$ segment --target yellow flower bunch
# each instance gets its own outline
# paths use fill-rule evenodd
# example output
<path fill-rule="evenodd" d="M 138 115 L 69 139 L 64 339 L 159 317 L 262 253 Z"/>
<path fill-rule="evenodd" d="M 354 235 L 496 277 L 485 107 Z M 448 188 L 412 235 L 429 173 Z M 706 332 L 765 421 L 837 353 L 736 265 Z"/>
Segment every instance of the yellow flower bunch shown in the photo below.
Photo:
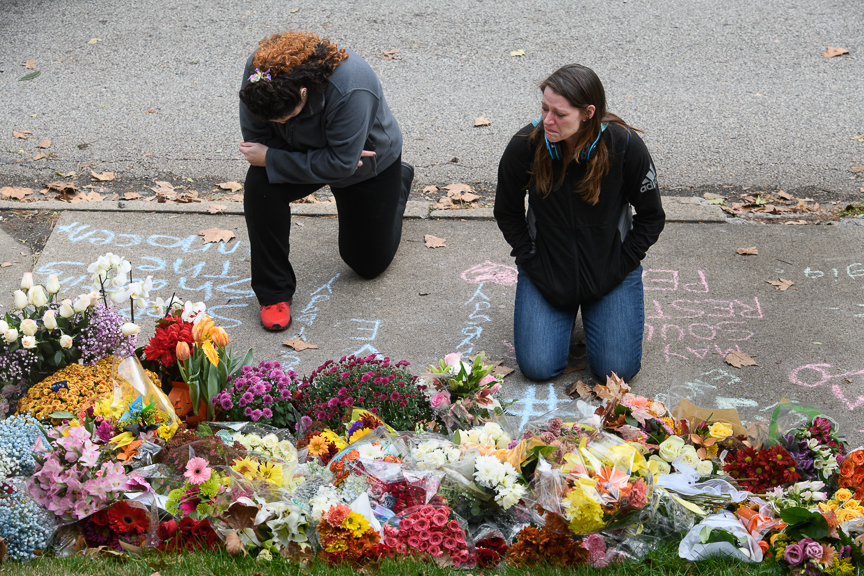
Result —
<path fill-rule="evenodd" d="M 831 499 L 817 505 L 821 512 L 835 511 L 838 522 L 843 522 L 859 518 L 864 517 L 864 507 L 860 501 L 853 498 L 853 492 L 847 488 L 841 488 L 836 491 Z"/>
<path fill-rule="evenodd" d="M 178 429 L 178 425 L 176 421 L 170 425 L 163 425 L 158 428 L 156 432 L 159 437 L 164 440 L 170 440 L 176 433 Z"/>
<path fill-rule="evenodd" d="M 26 396 L 18 402 L 18 413 L 29 413 L 38 420 L 46 420 L 50 414 L 61 411 L 77 414 L 104 399 L 110 399 L 113 393 L 114 387 L 112 380 L 112 358 L 104 358 L 92 366 L 71 364 L 31 387 Z M 55 390 L 51 386 L 66 380 L 66 387 Z M 158 376 L 147 370 L 148 374 L 154 381 L 158 381 Z"/>
<path fill-rule="evenodd" d="M 354 538 L 359 538 L 370 528 L 370 524 L 363 516 L 353 510 L 342 523 L 342 527 L 350 532 Z"/>
<path fill-rule="evenodd" d="M 569 528 L 576 534 L 587 534 L 602 529 L 605 525 L 603 521 L 603 510 L 599 502 L 586 494 L 585 490 L 593 490 L 593 486 L 587 486 L 577 483 L 568 493 L 563 501 L 565 516 L 569 522 Z"/>
<path fill-rule="evenodd" d="M 333 442 L 336 446 L 338 450 L 342 450 L 344 448 L 348 445 L 344 439 L 331 430 L 328 429 L 323 431 L 320 435 L 324 437 L 328 442 Z"/>

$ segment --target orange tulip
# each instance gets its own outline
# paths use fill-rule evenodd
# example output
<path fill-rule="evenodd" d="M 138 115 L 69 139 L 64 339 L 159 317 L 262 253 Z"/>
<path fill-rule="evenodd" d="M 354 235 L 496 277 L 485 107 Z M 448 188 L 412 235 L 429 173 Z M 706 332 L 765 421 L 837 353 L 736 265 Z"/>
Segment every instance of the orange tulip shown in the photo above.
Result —
<path fill-rule="evenodd" d="M 176 356 L 179 361 L 186 361 L 191 355 L 189 346 L 186 342 L 182 341 L 178 341 L 176 347 Z"/>
<path fill-rule="evenodd" d="M 202 350 L 207 358 L 213 366 L 217 366 L 219 361 L 218 355 L 212 344 L 210 341 L 206 341 L 201 347 Z"/>
<path fill-rule="evenodd" d="M 227 346 L 229 342 L 229 338 L 227 333 L 222 327 L 217 327 L 213 329 L 210 336 L 212 340 L 215 345 L 223 348 Z"/>
<path fill-rule="evenodd" d="M 211 336 L 212 331 L 215 327 L 215 322 L 206 314 L 193 326 L 192 333 L 195 342 L 200 344 L 208 340 Z"/>

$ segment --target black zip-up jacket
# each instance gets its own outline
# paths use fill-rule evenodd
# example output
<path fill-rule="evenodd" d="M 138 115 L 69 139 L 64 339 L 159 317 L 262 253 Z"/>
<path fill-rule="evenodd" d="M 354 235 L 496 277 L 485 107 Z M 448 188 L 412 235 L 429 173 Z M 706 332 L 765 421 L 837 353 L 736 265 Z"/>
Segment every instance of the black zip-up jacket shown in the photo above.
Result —
<path fill-rule="evenodd" d="M 598 204 L 592 206 L 581 199 L 574 189 L 586 172 L 586 162 L 570 159 L 563 184 L 543 198 L 533 184 L 531 173 L 535 149 L 529 143 L 529 136 L 534 129 L 531 123 L 511 138 L 499 164 L 494 216 L 516 259 L 549 303 L 563 310 L 575 311 L 581 303 L 600 299 L 623 281 L 628 274 L 637 268 L 651 245 L 655 243 L 664 227 L 665 219 L 656 179 L 656 171 L 647 148 L 635 131 L 611 123 L 601 135 L 609 153 L 609 171 L 602 181 Z M 563 161 L 553 161 L 553 183 L 557 182 L 563 168 Z M 526 190 L 529 198 L 529 214 L 526 220 L 524 201 Z M 541 137 L 534 145 L 546 145 Z M 632 217 L 631 204 L 637 214 Z"/>

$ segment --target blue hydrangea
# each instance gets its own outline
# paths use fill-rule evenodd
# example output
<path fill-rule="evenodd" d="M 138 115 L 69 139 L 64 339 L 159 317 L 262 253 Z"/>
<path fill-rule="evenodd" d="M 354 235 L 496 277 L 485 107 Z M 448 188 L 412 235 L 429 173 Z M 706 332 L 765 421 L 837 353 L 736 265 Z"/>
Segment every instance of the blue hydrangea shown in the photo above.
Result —
<path fill-rule="evenodd" d="M 12 468 L 4 474 L 0 471 L 0 482 L 7 476 L 31 476 L 34 472 L 35 463 L 32 451 L 36 438 L 42 434 L 38 421 L 28 414 L 24 415 L 14 415 L 0 421 L 0 457 L 3 461 L 1 468 Z"/>
<path fill-rule="evenodd" d="M 0 535 L 4 540 L 8 548 L 8 555 L 11 559 L 20 560 L 27 560 L 35 557 L 34 550 L 45 550 L 55 529 L 55 522 L 51 514 L 40 507 L 27 492 L 22 482 L 17 488 L 5 483 L 0 486 L 0 531 Z"/>

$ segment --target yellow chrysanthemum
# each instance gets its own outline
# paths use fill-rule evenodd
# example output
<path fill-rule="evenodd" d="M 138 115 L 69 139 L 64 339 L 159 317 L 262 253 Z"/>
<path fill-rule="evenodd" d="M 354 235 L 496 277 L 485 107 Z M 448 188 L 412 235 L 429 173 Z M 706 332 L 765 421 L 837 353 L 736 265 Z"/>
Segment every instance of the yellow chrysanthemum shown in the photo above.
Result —
<path fill-rule="evenodd" d="M 325 547 L 325 551 L 329 553 L 339 552 L 342 551 L 347 550 L 347 544 L 342 540 L 338 540 Z"/>
<path fill-rule="evenodd" d="M 218 366 L 219 359 L 218 354 L 215 349 L 211 341 L 208 340 L 201 345 L 201 348 L 206 357 L 210 362 L 214 366 Z"/>
<path fill-rule="evenodd" d="M 569 528 L 576 534 L 586 534 L 602 529 L 605 525 L 603 521 L 603 511 L 600 503 L 589 497 L 580 484 L 576 484 L 572 490 L 570 490 L 564 500 L 565 514 L 569 521 Z"/>
<path fill-rule="evenodd" d="M 352 511 L 342 523 L 342 527 L 350 532 L 355 538 L 359 538 L 370 526 L 369 522 L 361 515 L 356 512 Z"/>
<path fill-rule="evenodd" d="M 246 478 L 251 480 L 259 477 L 258 472 L 259 468 L 257 463 L 246 456 L 245 458 L 236 461 L 232 467 L 233 470 L 241 474 Z"/>
<path fill-rule="evenodd" d="M 259 477 L 262 479 L 277 485 L 281 485 L 283 480 L 283 470 L 281 465 L 268 462 L 259 465 L 258 470 Z"/>

